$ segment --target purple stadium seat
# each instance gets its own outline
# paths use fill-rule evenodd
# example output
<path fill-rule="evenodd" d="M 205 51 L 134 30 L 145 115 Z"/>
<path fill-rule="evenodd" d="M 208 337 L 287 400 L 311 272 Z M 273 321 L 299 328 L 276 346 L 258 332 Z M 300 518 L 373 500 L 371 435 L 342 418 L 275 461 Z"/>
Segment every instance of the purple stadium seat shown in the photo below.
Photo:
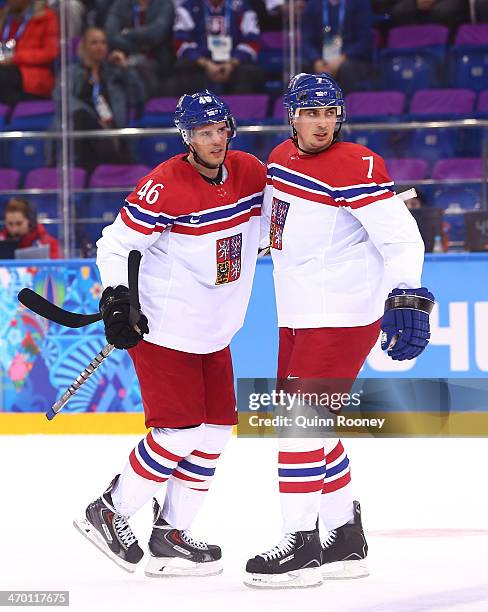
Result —
<path fill-rule="evenodd" d="M 460 27 L 456 34 L 454 45 L 471 46 L 488 46 L 488 24 L 465 24 Z"/>
<path fill-rule="evenodd" d="M 385 160 L 387 168 L 394 181 L 412 181 L 425 179 L 427 175 L 428 166 L 427 162 L 422 159 L 412 158 L 391 158 Z"/>
<path fill-rule="evenodd" d="M 170 113 L 174 114 L 177 103 L 179 99 L 178 97 L 164 97 L 160 98 L 153 98 L 148 101 L 145 106 L 145 113 L 158 113 L 165 114 Z"/>
<path fill-rule="evenodd" d="M 486 89 L 488 82 L 488 24 L 467 24 L 461 26 L 456 35 L 455 43 L 452 47 L 450 52 L 449 71 L 449 81 L 454 86 L 479 91 Z"/>
<path fill-rule="evenodd" d="M 412 99 L 410 109 L 410 114 L 418 117 L 428 115 L 434 116 L 453 115 L 460 115 L 469 116 L 473 113 L 476 94 L 472 90 L 456 89 L 428 89 L 416 91 Z"/>
<path fill-rule="evenodd" d="M 488 113 L 488 90 L 487 90 L 480 92 L 477 105 L 477 111 L 483 113 Z"/>
<path fill-rule="evenodd" d="M 59 185 L 59 170 L 56 168 L 40 168 L 32 170 L 27 174 L 24 185 L 26 189 L 56 189 Z M 86 177 L 86 171 L 81 168 L 71 168 L 71 187 L 78 190 L 84 186 Z"/>
<path fill-rule="evenodd" d="M 246 95 L 225 95 L 221 97 L 228 105 L 236 120 L 246 120 L 263 119 L 266 117 L 268 104 L 268 96 L 263 94 L 248 94 Z"/>
<path fill-rule="evenodd" d="M 287 112 L 283 105 L 283 96 L 279 96 L 276 100 L 274 104 L 272 118 L 278 120 L 282 121 L 287 122 Z"/>
<path fill-rule="evenodd" d="M 379 117 L 398 116 L 403 113 L 405 106 L 405 94 L 398 91 L 383 91 L 381 92 L 363 92 L 351 93 L 346 98 L 346 112 L 348 118 L 365 117 Z"/>
<path fill-rule="evenodd" d="M 142 177 L 150 172 L 151 167 L 142 165 L 113 165 L 107 164 L 105 165 L 99 165 L 94 171 L 89 182 L 89 186 L 95 188 L 103 188 L 118 187 L 122 188 L 135 186 Z"/>
<path fill-rule="evenodd" d="M 408 49 L 439 45 L 446 45 L 448 40 L 449 31 L 447 27 L 439 25 L 420 25 L 418 26 L 401 26 L 392 28 L 389 32 L 387 46 L 388 49 Z"/>
<path fill-rule="evenodd" d="M 178 97 L 163 97 L 150 99 L 145 106 L 143 117 L 141 118 L 140 125 L 142 127 L 174 127 L 174 112 L 179 99 Z"/>
<path fill-rule="evenodd" d="M 41 100 L 39 101 L 19 102 L 15 107 L 11 116 L 9 128 L 13 130 L 48 130 L 52 125 L 55 113 L 55 103 L 51 100 Z"/>
<path fill-rule="evenodd" d="M 15 107 L 12 116 L 12 120 L 18 118 L 22 118 L 28 116 L 42 115 L 54 113 L 55 111 L 55 105 L 53 101 L 49 100 L 42 100 L 38 101 L 19 102 Z"/>
<path fill-rule="evenodd" d="M 432 178 L 436 180 L 445 179 L 464 179 L 468 180 L 473 179 L 479 179 L 483 177 L 482 158 L 452 158 L 437 161 L 435 164 L 432 171 Z"/>
<path fill-rule="evenodd" d="M 20 172 L 14 169 L 6 169 L 1 168 L 0 171 L 0 190 L 12 190 L 17 189 L 19 184 L 20 178 Z"/>

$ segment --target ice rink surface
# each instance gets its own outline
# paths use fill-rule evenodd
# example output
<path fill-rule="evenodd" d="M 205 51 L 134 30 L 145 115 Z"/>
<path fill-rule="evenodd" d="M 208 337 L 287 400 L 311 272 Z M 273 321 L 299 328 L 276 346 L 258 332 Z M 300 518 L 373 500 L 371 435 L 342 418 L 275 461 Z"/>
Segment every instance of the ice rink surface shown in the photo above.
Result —
<path fill-rule="evenodd" d="M 122 571 L 73 529 L 72 521 L 99 494 L 122 467 L 139 436 L 0 436 L 1 507 L 0 512 L 0 589 L 47 590 L 70 590 L 70 606 L 69 611 L 160 612 L 337 612 L 414 612 L 426 610 L 488 611 L 488 494 L 487 489 L 488 441 L 484 439 L 343 440 L 351 461 L 355 495 L 360 501 L 370 549 L 370 577 L 356 580 L 328 582 L 317 588 L 286 590 L 250 590 L 241 581 L 246 559 L 277 544 L 280 538 L 280 515 L 275 468 L 275 440 L 232 439 L 222 458 L 213 485 L 192 532 L 195 536 L 223 546 L 224 574 L 205 578 L 145 578 L 143 560 L 135 575 Z M 131 522 L 142 546 L 147 542 L 151 526 L 150 503 Z"/>

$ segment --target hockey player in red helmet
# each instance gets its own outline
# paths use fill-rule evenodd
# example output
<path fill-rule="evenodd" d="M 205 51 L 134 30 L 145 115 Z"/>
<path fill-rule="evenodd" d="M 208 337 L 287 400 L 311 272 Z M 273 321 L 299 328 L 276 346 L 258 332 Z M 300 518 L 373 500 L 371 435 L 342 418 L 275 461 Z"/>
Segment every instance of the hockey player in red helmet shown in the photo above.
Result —
<path fill-rule="evenodd" d="M 277 146 L 270 154 L 263 212 L 269 228 L 279 328 L 278 380 L 289 392 L 314 392 L 339 386 L 342 393 L 349 390 L 382 331 L 381 346 L 393 360 L 415 359 L 429 342 L 429 315 L 435 302 L 432 294 L 420 285 L 424 248 L 416 223 L 397 194 L 382 157 L 362 145 L 338 141 L 339 133 L 346 114 L 342 93 L 337 83 L 327 74 L 299 74 L 290 81 L 284 100 L 293 137 Z M 367 576 L 365 561 L 367 546 L 362 528 L 359 504 L 353 500 L 348 457 L 339 439 L 296 432 L 296 436 L 279 438 L 278 470 L 283 521 L 283 539 L 274 547 L 247 562 L 245 584 L 256 587 L 313 587 L 328 578 Z M 323 544 L 319 539 L 318 517 L 329 532 Z M 315 405 L 318 413 L 326 410 Z"/>

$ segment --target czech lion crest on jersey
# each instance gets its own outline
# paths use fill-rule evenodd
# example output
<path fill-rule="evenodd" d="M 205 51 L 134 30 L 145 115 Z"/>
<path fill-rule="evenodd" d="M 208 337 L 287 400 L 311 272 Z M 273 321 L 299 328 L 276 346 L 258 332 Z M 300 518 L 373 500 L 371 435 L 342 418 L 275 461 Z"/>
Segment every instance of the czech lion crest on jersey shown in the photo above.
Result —
<path fill-rule="evenodd" d="M 216 240 L 216 258 L 217 272 L 216 285 L 232 282 L 240 278 L 241 267 L 242 233 L 232 236 Z"/>
<path fill-rule="evenodd" d="M 282 240 L 284 227 L 289 207 L 289 203 L 273 198 L 270 229 L 270 242 L 271 248 L 274 248 L 278 250 L 282 250 Z"/>

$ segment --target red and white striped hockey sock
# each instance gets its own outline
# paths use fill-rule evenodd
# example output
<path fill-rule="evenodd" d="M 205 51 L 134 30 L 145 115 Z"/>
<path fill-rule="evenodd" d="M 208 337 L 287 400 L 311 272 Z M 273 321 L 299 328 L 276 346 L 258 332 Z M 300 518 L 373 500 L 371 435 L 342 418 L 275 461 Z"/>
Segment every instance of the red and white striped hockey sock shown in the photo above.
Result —
<path fill-rule="evenodd" d="M 327 530 L 330 531 L 347 523 L 352 520 L 354 516 L 353 507 L 353 496 L 349 460 L 343 446 L 341 441 L 336 439 L 328 439 L 325 443 L 325 466 L 326 468 L 320 506 L 320 516 Z"/>
<path fill-rule="evenodd" d="M 214 476 L 218 460 L 222 451 L 232 435 L 232 426 L 214 425 L 205 425 L 205 430 L 203 438 L 197 449 L 193 450 L 189 455 L 180 460 L 169 481 L 163 507 L 163 518 L 176 529 L 188 529 L 199 511 Z"/>
<path fill-rule="evenodd" d="M 325 471 L 325 464 L 324 449 L 320 441 L 315 439 L 279 439 L 279 445 L 278 468 L 280 497 L 283 520 L 283 533 L 312 530 L 315 528 L 319 509 Z"/>
<path fill-rule="evenodd" d="M 198 427 L 187 429 L 171 429 L 155 428 L 146 435 L 133 450 L 112 494 L 112 500 L 117 511 L 126 516 L 130 516 L 142 507 L 155 493 L 160 486 L 169 479 L 179 461 L 200 444 L 204 433 L 204 424 Z"/>

